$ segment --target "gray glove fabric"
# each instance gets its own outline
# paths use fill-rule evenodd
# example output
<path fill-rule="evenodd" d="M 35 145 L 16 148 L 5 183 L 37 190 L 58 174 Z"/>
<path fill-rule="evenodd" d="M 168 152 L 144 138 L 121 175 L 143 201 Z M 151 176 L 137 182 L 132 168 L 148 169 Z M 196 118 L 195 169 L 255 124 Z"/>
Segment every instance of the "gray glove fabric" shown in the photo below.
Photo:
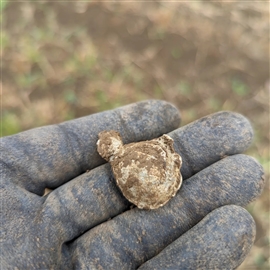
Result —
<path fill-rule="evenodd" d="M 263 190 L 263 168 L 252 158 L 242 154 L 250 145 L 253 135 L 251 124 L 241 115 L 230 112 L 222 112 L 210 115 L 179 129 L 180 120 L 179 111 L 168 102 L 151 100 L 134 104 L 55 125 L 34 129 L 1 139 L 1 178 L 0 195 L 1 205 L 0 264 L 3 269 L 202 269 L 233 269 L 240 265 L 252 246 L 255 235 L 255 224 L 248 212 L 242 207 L 258 197 Z M 125 143 L 151 139 L 166 133 L 174 139 L 175 150 L 182 156 L 183 164 L 181 171 L 184 181 L 176 196 L 163 207 L 156 210 L 140 210 L 131 206 L 116 187 L 110 167 L 97 153 L 96 146 L 99 131 L 112 129 L 119 131 Z M 46 187 L 54 190 L 47 195 L 42 196 Z"/>

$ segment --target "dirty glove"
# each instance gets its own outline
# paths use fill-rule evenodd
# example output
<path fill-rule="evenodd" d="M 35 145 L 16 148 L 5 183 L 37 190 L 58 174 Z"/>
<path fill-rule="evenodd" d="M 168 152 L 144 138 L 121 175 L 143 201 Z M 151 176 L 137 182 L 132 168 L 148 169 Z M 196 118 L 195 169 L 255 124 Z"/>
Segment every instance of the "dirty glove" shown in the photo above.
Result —
<path fill-rule="evenodd" d="M 0 188 L 1 212 L 1 266 L 5 269 L 204 269 L 234 269 L 242 262 L 249 251 L 254 240 L 255 230 L 254 221 L 247 211 L 242 208 L 257 197 L 263 189 L 262 168 L 253 158 L 240 154 L 249 147 L 253 134 L 250 123 L 241 115 L 229 112 L 222 112 L 207 116 L 184 127 L 178 129 L 180 118 L 177 110 L 171 104 L 161 101 L 144 101 L 113 110 L 50 126 L 34 129 L 1 139 L 1 184 Z M 166 133 L 174 139 L 175 150 L 182 156 L 183 164 L 181 170 L 184 181 L 176 196 L 163 207 L 156 210 L 142 210 L 132 207 L 116 187 L 110 167 L 98 154 L 96 148 L 98 133 L 103 130 L 117 130 L 122 136 L 125 143 L 151 139 Z M 45 188 L 53 189 L 50 193 L 43 196 Z"/>

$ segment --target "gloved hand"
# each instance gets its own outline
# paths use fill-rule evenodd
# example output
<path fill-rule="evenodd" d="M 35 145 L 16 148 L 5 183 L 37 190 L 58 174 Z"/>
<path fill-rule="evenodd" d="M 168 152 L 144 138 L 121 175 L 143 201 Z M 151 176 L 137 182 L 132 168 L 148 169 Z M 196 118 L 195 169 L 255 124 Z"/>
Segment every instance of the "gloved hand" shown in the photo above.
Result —
<path fill-rule="evenodd" d="M 247 120 L 241 115 L 230 112 L 222 112 L 210 115 L 181 128 L 177 129 L 180 121 L 179 112 L 170 104 L 163 101 L 144 101 L 110 111 L 100 113 L 55 125 L 34 129 L 1 139 L 1 266 L 5 269 L 169 269 L 232 269 L 241 264 L 254 242 L 255 228 L 254 221 L 247 211 L 241 207 L 246 205 L 257 197 L 263 189 L 263 169 L 253 158 L 240 154 L 248 148 L 253 136 L 252 128 Z M 140 210 L 131 206 L 116 187 L 109 164 L 103 164 L 104 160 L 97 154 L 96 145 L 99 131 L 112 129 L 119 131 L 125 143 L 156 138 L 167 132 L 174 140 L 175 150 L 182 156 L 183 164 L 181 170 L 184 181 L 176 196 L 163 207 L 156 210 Z M 43 197 L 46 187 L 54 190 Z"/>

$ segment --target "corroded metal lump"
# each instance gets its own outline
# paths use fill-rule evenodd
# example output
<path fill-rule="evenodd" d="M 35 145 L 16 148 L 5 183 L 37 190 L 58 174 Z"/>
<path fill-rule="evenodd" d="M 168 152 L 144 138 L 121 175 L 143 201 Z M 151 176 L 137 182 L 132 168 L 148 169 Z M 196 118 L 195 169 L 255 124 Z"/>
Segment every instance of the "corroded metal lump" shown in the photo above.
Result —
<path fill-rule="evenodd" d="M 99 139 L 97 143 L 97 149 L 100 155 L 111 164 L 111 165 L 117 184 L 125 197 L 139 208 L 148 209 L 155 209 L 164 205 L 173 197 L 179 189 L 182 183 L 182 177 L 180 171 L 182 161 L 181 156 L 174 152 L 173 143 L 173 139 L 166 134 L 156 139 L 123 145 L 121 137 L 118 132 L 112 130 L 110 131 L 103 131 L 99 133 Z"/>

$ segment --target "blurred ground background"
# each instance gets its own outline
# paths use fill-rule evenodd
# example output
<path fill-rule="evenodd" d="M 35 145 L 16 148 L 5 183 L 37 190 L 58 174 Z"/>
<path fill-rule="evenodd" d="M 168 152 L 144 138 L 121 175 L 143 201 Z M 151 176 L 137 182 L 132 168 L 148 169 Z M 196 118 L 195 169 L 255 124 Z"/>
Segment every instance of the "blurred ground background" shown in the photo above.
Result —
<path fill-rule="evenodd" d="M 222 110 L 229 110 L 239 112 L 249 118 L 255 130 L 255 140 L 248 153 L 260 161 L 266 170 L 266 185 L 263 195 L 258 200 L 247 207 L 257 223 L 257 235 L 254 247 L 240 269 L 269 269 L 269 164 L 269 2 L 264 1 L 249 2 L 237 1 L 228 3 L 203 1 L 191 2 L 143 2 L 114 3 L 106 2 L 8 2 L 1 2 L 2 36 L 1 40 L 2 76 L 2 136 L 9 135 L 38 126 L 56 123 L 149 98 L 163 99 L 173 103 L 182 111 L 182 126 L 207 114 Z"/>

